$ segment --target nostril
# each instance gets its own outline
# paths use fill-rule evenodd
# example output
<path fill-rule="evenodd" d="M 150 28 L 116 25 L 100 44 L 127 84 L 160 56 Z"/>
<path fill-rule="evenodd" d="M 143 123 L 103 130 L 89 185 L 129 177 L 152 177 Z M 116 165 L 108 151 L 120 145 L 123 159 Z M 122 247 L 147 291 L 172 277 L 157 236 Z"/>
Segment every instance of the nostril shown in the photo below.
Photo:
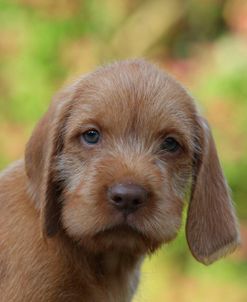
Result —
<path fill-rule="evenodd" d="M 123 200 L 121 196 L 114 196 L 113 195 L 112 200 L 118 204 L 120 204 L 122 201 Z"/>
<path fill-rule="evenodd" d="M 137 206 L 141 204 L 143 202 L 139 199 L 135 198 L 134 200 L 133 198 L 133 205 Z"/>

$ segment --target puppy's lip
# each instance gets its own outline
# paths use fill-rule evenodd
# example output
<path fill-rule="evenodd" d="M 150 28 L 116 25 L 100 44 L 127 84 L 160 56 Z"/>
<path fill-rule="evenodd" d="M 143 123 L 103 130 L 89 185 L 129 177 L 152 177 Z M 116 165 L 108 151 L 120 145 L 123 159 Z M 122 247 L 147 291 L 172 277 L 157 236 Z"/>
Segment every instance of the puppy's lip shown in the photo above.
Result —
<path fill-rule="evenodd" d="M 131 224 L 127 222 L 127 219 L 124 219 L 124 222 L 108 227 L 100 231 L 96 234 L 95 233 L 95 237 L 100 236 L 105 234 L 109 234 L 113 233 L 118 234 L 128 234 L 132 233 L 138 235 L 144 236 L 144 235 L 141 231 L 136 228 Z"/>

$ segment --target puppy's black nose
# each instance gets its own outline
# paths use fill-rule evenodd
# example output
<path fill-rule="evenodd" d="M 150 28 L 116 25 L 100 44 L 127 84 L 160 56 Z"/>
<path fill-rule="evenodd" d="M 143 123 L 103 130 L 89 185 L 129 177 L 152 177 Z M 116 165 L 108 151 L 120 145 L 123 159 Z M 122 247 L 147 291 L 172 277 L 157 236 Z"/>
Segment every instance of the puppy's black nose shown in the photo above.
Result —
<path fill-rule="evenodd" d="M 140 207 L 144 205 L 147 201 L 148 195 L 147 191 L 142 187 L 140 185 L 134 184 L 117 184 L 108 189 L 108 196 L 110 203 L 111 203 L 118 209 L 123 212 L 128 214 L 135 211 Z"/>

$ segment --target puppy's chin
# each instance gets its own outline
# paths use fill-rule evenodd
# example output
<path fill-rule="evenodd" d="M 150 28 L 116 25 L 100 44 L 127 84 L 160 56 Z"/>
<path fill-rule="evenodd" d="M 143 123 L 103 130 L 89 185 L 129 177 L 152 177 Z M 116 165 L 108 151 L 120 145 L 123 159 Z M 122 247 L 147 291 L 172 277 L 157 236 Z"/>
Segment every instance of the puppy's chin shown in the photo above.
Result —
<path fill-rule="evenodd" d="M 154 252 L 155 250 L 159 248 L 162 242 L 154 241 L 147 237 L 143 233 L 129 225 L 123 223 L 100 231 L 93 235 L 84 236 L 77 242 L 82 246 L 91 252 L 99 253 L 106 252 L 117 252 L 129 254 L 141 255 Z"/>

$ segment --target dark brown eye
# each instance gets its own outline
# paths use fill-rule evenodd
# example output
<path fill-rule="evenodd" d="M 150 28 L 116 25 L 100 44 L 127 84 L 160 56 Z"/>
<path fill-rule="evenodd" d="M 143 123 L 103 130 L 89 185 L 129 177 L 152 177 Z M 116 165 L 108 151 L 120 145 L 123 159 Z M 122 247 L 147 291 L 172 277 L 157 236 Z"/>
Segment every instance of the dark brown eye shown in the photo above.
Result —
<path fill-rule="evenodd" d="M 180 149 L 181 147 L 179 143 L 172 137 L 167 137 L 163 142 L 161 146 L 161 149 L 167 152 L 174 153 Z"/>
<path fill-rule="evenodd" d="M 92 129 L 93 130 L 89 130 L 85 132 L 81 135 L 81 140 L 82 140 L 88 144 L 92 145 L 93 144 L 97 144 L 99 141 L 100 137 L 100 133 L 96 130 Z"/>

